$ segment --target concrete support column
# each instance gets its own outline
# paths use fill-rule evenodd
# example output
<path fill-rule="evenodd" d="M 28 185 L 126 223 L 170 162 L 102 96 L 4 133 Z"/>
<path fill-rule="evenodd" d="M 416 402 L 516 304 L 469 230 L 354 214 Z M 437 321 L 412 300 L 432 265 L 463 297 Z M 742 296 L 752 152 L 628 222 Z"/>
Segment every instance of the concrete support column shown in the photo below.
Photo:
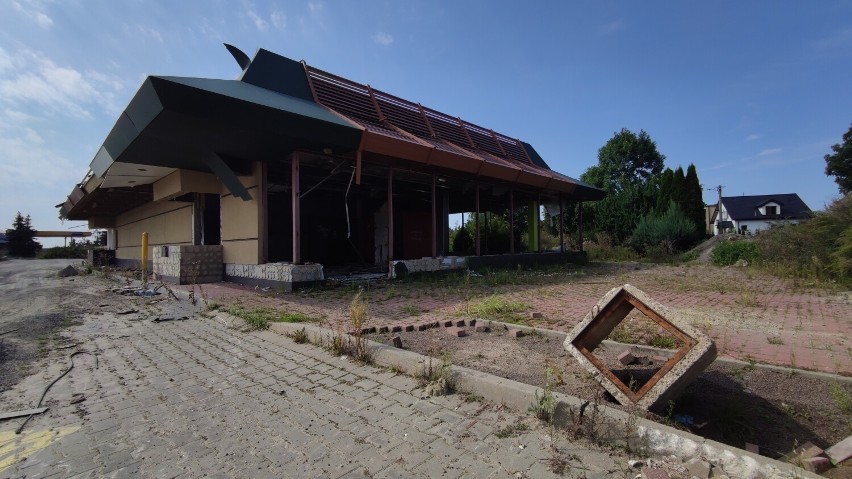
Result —
<path fill-rule="evenodd" d="M 560 195 L 559 200 L 559 228 L 560 248 L 560 252 L 563 253 L 565 252 L 564 236 L 564 232 L 563 205 L 562 198 Z"/>
<path fill-rule="evenodd" d="M 476 211 L 475 222 L 475 256 L 481 256 L 480 231 L 480 187 L 477 182 L 475 190 L 475 207 Z"/>
<path fill-rule="evenodd" d="M 434 173 L 432 174 L 431 197 L 431 236 L 432 256 L 433 258 L 437 257 L 437 223 L 436 200 L 436 177 Z"/>
<path fill-rule="evenodd" d="M 301 264 L 300 247 L 300 198 L 299 153 L 293 153 L 291 157 L 292 168 L 291 181 L 292 207 L 292 241 L 293 245 L 292 264 Z"/>
<path fill-rule="evenodd" d="M 578 202 L 577 205 L 578 209 L 579 225 L 578 232 L 579 230 L 579 252 L 583 252 L 584 247 L 583 246 L 584 241 L 583 234 L 583 213 L 582 202 Z"/>
<path fill-rule="evenodd" d="M 528 203 L 528 209 L 527 213 L 528 219 L 528 223 L 527 227 L 529 250 L 533 252 L 539 251 L 539 226 L 540 222 L 539 213 L 539 206 L 538 202 L 533 200 Z"/>
<path fill-rule="evenodd" d="M 391 167 L 388 170 L 387 205 L 388 225 L 388 266 L 391 267 L 391 263 L 394 259 L 394 234 L 393 211 L 393 171 Z"/>
<path fill-rule="evenodd" d="M 515 211 L 514 210 L 514 190 L 510 188 L 509 197 L 509 201 L 510 205 L 509 209 L 510 213 L 509 227 L 510 237 L 510 253 L 514 255 L 515 251 L 514 218 Z"/>

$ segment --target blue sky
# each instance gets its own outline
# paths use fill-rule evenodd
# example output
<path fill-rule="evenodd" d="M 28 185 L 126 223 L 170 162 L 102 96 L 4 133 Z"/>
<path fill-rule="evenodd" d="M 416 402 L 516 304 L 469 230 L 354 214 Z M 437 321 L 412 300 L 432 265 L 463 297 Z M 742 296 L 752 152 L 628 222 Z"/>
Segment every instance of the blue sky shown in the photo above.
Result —
<path fill-rule="evenodd" d="M 553 169 L 575 177 L 597 162 L 597 150 L 619 129 L 647 130 L 672 168 L 693 162 L 706 189 L 721 184 L 726 195 L 798 192 L 811 208 L 820 209 L 838 195 L 834 182 L 824 175 L 824 156 L 852 124 L 852 1 L 659 2 L 347 1 L 210 1 L 206 2 L 1 0 L 0 5 L 0 224 L 10 224 L 17 210 L 32 216 L 35 228 L 60 229 L 81 223 L 60 224 L 55 207 L 85 175 L 88 165 L 121 111 L 148 74 L 221 78 L 235 78 L 240 71 L 221 43 L 232 43 L 250 55 L 262 47 L 532 143 Z M 716 193 L 707 190 L 704 200 L 714 202 Z"/>

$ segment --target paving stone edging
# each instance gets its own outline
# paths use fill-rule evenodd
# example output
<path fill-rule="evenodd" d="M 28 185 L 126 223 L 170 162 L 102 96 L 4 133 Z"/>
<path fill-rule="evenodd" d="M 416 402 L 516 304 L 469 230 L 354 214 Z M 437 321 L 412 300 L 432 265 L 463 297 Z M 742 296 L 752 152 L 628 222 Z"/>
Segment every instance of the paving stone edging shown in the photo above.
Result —
<path fill-rule="evenodd" d="M 663 456 L 674 455 L 684 462 L 697 456 L 709 462 L 729 476 L 746 479 L 799 478 L 809 478 L 816 479 L 822 477 L 798 467 L 663 425 L 605 405 L 600 405 L 593 427 L 601 442 L 621 446 L 628 446 L 632 449 Z M 454 365 L 452 371 L 456 389 L 523 412 L 534 402 L 541 388 L 459 366 Z M 440 360 L 368 340 L 373 361 L 378 365 L 397 369 L 415 377 L 420 376 L 429 365 L 440 366 Z M 316 344 L 326 344 L 335 335 L 333 331 L 310 324 L 300 323 L 270 323 L 270 330 L 282 334 L 290 334 L 303 329 L 309 341 Z M 576 397 L 560 393 L 554 393 L 556 400 L 555 422 L 562 427 L 573 423 L 572 419 L 586 401 Z M 552 332 L 514 325 L 506 325 L 514 328 Z M 240 321 L 221 312 L 217 314 L 233 321 Z M 586 414 L 591 414 L 593 408 L 586 407 Z"/>

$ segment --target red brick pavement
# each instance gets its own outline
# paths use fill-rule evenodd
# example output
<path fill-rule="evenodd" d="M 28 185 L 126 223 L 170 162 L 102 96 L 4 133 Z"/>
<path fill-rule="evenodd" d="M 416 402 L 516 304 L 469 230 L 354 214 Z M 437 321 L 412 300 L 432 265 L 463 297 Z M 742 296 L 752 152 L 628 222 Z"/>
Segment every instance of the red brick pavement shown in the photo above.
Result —
<path fill-rule="evenodd" d="M 742 269 L 705 266 L 658 266 L 625 264 L 616 267 L 571 269 L 562 273 L 523 273 L 517 275 L 518 285 L 487 286 L 487 278 L 473 278 L 468 294 L 474 298 L 495 295 L 530 305 L 533 311 L 542 313 L 542 319 L 527 319 L 527 324 L 563 331 L 569 331 L 609 289 L 627 283 L 639 287 L 661 303 L 684 315 L 715 340 L 721 355 L 741 359 L 751 358 L 759 362 L 842 374 L 852 375 L 852 300 L 849 293 L 797 286 L 793 281 Z M 407 282 L 391 281 L 378 284 L 369 290 L 369 312 L 372 325 L 386 325 L 404 322 L 453 318 L 463 314 L 466 306 L 464 288 L 459 282 Z M 205 297 L 223 304 L 239 302 L 248 307 L 268 307 L 303 313 L 330 323 L 345 323 L 347 306 L 354 292 L 349 287 L 283 294 L 227 283 L 203 285 Z"/>

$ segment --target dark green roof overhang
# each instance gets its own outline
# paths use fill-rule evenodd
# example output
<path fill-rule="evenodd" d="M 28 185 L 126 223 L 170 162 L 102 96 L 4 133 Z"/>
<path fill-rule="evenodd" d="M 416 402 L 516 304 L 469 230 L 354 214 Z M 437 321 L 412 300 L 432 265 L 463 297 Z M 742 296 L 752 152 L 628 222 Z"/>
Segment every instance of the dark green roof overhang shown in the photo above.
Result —
<path fill-rule="evenodd" d="M 357 150 L 362 130 L 313 102 L 266 89 L 242 81 L 175 77 L 149 76 L 117 121 L 90 166 L 95 175 L 103 177 L 114 162 L 211 171 L 205 160 L 215 153 L 223 158 L 267 161 L 278 160 L 294 149 L 305 148 L 320 150 L 330 148 L 336 153 Z"/>

